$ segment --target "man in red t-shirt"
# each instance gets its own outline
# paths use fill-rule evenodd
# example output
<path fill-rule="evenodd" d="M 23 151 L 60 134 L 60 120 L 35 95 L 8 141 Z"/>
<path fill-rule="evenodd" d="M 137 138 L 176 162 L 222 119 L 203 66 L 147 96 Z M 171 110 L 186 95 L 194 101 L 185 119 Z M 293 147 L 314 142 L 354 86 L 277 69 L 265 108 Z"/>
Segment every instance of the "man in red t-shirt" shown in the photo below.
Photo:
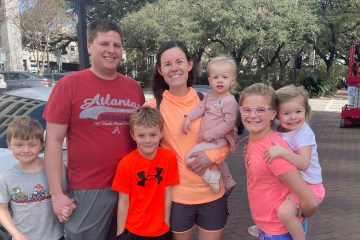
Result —
<path fill-rule="evenodd" d="M 136 147 L 129 132 L 129 117 L 132 112 L 144 104 L 145 99 L 142 90 L 136 81 L 117 72 L 117 68 L 122 60 L 123 35 L 120 26 L 108 19 L 97 19 L 90 23 L 87 29 L 88 50 L 92 65 L 89 69 L 83 70 L 66 76 L 54 87 L 43 115 L 47 122 L 47 130 L 45 152 L 45 168 L 52 196 L 53 208 L 60 221 L 65 222 L 65 233 L 69 239 L 84 239 L 110 240 L 116 238 L 115 223 L 116 208 L 118 200 L 118 194 L 111 190 L 112 180 L 115 174 L 118 161 Z M 67 163 L 69 186 L 69 193 L 64 193 L 61 186 L 62 142 L 66 136 L 67 141 L 68 159 Z M 75 209 L 69 218 L 62 217 L 59 212 L 66 206 Z"/>
<path fill-rule="evenodd" d="M 169 225 L 171 204 L 171 187 L 179 183 L 179 176 L 176 155 L 172 151 L 159 146 L 163 133 L 164 123 L 159 111 L 148 107 L 142 107 L 131 114 L 130 121 L 131 134 L 137 145 L 137 149 L 133 151 L 126 156 L 119 162 L 116 174 L 113 182 L 112 189 L 119 192 L 118 215 L 118 227 L 117 232 L 119 240 L 124 239 L 141 239 L 141 237 L 150 237 L 155 240 L 164 240 L 171 239 L 171 234 Z"/>

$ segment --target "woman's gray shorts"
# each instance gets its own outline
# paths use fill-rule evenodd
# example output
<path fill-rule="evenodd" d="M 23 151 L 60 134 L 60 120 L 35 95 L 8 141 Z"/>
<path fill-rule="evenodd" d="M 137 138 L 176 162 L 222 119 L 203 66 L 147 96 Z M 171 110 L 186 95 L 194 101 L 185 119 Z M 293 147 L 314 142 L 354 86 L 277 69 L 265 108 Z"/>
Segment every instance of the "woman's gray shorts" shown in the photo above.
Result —
<path fill-rule="evenodd" d="M 214 201 L 206 203 L 200 204 L 192 204 L 190 205 L 173 202 L 172 201 L 172 205 L 170 223 L 171 230 L 176 233 L 180 233 L 188 231 L 196 224 L 201 228 L 205 230 L 211 231 L 215 231 L 220 230 L 224 228 L 227 222 L 228 213 L 227 202 L 227 196 L 226 195 Z"/>

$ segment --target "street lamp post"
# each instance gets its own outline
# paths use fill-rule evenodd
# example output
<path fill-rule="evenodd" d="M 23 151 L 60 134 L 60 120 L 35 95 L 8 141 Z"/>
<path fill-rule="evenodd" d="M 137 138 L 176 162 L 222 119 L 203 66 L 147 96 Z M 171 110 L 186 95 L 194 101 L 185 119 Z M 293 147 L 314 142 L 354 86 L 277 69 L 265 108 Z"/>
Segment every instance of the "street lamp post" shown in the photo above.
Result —
<path fill-rule="evenodd" d="M 301 66 L 302 56 L 298 55 L 293 55 L 291 56 L 290 57 L 290 69 L 292 69 L 292 80 L 293 84 L 296 84 L 296 71 L 299 69 L 301 69 Z"/>
<path fill-rule="evenodd" d="M 88 68 L 90 66 L 89 57 L 87 49 L 86 30 L 86 12 L 85 10 L 86 0 L 75 0 L 75 10 L 78 16 L 77 30 L 77 34 L 79 58 L 79 70 Z"/>

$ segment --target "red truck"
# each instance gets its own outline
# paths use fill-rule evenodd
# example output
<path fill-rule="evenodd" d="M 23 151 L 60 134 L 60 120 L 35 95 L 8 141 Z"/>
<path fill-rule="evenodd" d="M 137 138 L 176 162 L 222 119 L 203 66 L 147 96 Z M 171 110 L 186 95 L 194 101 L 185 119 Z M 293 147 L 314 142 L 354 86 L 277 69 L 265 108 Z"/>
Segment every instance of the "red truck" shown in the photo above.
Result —
<path fill-rule="evenodd" d="M 346 104 L 342 107 L 340 123 L 340 127 L 342 128 L 360 124 L 360 44 L 355 44 L 350 47 L 349 63 L 348 68 L 348 84 L 349 90 L 353 96 L 353 100 L 352 103 Z"/>

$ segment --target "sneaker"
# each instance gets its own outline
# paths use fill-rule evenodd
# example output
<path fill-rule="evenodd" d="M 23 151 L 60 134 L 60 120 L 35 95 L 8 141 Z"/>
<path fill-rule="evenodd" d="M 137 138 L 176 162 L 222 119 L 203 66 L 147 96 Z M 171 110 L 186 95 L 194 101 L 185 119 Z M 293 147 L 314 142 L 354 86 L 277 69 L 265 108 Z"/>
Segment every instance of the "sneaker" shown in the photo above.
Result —
<path fill-rule="evenodd" d="M 203 178 L 210 186 L 215 193 L 219 193 L 220 191 L 220 179 L 221 175 L 220 171 L 209 170 L 207 171 L 210 171 L 209 174 L 204 174 Z"/>
<path fill-rule="evenodd" d="M 236 187 L 237 184 L 236 183 L 233 179 L 234 178 L 229 178 L 225 180 L 224 181 L 224 185 L 227 196 L 231 196 L 230 195 L 235 187 Z"/>
<path fill-rule="evenodd" d="M 248 227 L 248 233 L 253 236 L 255 237 L 259 237 L 259 231 L 256 225 L 255 225 Z"/>

